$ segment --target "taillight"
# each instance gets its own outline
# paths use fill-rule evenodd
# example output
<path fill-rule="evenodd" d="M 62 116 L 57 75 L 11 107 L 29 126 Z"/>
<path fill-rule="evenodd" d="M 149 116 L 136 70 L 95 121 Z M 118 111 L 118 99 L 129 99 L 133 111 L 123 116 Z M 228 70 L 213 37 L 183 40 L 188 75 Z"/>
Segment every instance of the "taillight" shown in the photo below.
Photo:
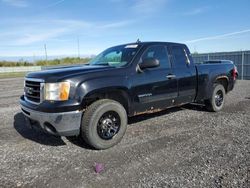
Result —
<path fill-rule="evenodd" d="M 238 73 L 237 68 L 238 67 L 234 66 L 232 73 L 233 80 L 236 80 Z"/>

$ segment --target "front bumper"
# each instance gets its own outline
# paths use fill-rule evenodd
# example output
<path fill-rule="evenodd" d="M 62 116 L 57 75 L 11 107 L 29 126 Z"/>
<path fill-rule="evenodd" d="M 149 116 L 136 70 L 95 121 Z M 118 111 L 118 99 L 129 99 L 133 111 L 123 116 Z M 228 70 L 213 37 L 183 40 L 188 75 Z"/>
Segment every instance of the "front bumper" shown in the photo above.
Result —
<path fill-rule="evenodd" d="M 21 108 L 23 113 L 28 121 L 29 122 L 34 122 L 38 123 L 41 128 L 47 132 L 54 135 L 65 136 L 72 136 L 79 135 L 80 131 L 81 121 L 82 115 L 82 111 L 77 111 L 79 110 L 66 112 L 52 113 L 43 112 L 32 110 L 30 109 L 21 104 Z"/>

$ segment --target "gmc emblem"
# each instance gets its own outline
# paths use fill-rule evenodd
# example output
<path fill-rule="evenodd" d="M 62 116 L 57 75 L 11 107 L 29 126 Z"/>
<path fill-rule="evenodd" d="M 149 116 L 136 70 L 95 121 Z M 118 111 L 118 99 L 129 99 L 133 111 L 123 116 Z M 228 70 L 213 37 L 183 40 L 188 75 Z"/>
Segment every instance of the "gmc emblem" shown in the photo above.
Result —
<path fill-rule="evenodd" d="M 32 95 L 33 93 L 33 88 L 26 87 L 26 90 L 27 94 Z"/>

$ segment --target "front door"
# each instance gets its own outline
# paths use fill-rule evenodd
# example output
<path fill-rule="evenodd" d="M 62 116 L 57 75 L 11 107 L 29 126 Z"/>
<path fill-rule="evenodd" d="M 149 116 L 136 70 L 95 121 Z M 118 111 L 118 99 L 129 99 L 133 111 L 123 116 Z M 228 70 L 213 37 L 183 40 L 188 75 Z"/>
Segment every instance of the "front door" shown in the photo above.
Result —
<path fill-rule="evenodd" d="M 160 66 L 155 68 L 150 68 L 146 69 L 141 73 L 137 73 L 133 76 L 132 80 L 133 86 L 132 84 L 133 100 L 135 109 L 133 110 L 137 113 L 143 112 L 151 110 L 158 110 L 163 109 L 171 105 L 172 105 L 178 94 L 177 87 L 177 80 L 172 75 L 172 71 L 168 56 L 166 47 L 163 45 L 155 45 L 147 48 L 141 57 L 138 63 L 143 62 L 144 59 L 149 58 L 154 58 L 160 61 Z"/>

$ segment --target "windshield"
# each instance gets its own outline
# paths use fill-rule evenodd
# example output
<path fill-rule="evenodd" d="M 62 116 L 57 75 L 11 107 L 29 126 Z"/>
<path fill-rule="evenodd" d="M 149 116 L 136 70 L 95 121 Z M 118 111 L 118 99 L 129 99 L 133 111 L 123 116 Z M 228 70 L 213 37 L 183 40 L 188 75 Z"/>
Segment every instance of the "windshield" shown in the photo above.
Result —
<path fill-rule="evenodd" d="M 136 54 L 139 49 L 139 46 L 141 45 L 136 44 L 132 44 L 130 45 L 126 45 L 116 46 L 108 49 L 104 51 L 93 59 L 91 60 L 89 64 L 92 65 L 103 65 L 108 66 L 121 67 L 126 65 L 130 63 Z"/>

